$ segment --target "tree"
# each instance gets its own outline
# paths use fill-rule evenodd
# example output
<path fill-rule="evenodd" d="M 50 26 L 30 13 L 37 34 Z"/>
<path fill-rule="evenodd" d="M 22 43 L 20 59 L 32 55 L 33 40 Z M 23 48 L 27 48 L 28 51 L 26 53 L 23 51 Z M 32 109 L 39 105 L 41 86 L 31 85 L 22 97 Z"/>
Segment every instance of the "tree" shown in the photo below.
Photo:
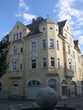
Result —
<path fill-rule="evenodd" d="M 2 42 L 4 41 L 0 41 L 0 77 L 1 77 L 6 73 L 7 67 L 7 60 L 8 48 L 9 42 L 7 41 Z"/>

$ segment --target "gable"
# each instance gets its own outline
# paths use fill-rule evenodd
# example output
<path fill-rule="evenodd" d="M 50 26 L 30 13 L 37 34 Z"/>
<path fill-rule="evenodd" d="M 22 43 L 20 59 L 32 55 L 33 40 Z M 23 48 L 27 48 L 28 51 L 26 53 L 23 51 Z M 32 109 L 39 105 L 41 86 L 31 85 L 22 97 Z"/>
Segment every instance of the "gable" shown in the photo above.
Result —
<path fill-rule="evenodd" d="M 9 34 L 9 40 L 10 42 L 14 40 L 19 39 L 21 36 L 22 38 L 27 35 L 30 31 L 25 25 L 20 22 L 16 22 L 15 26 L 13 28 Z"/>

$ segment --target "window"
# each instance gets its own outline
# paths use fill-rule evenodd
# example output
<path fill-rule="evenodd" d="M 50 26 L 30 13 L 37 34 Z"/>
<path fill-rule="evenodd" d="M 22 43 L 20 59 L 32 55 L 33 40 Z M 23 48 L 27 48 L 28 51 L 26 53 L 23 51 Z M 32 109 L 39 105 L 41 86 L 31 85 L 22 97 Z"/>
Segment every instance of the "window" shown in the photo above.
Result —
<path fill-rule="evenodd" d="M 55 66 L 55 61 L 54 57 L 51 57 L 51 66 Z"/>
<path fill-rule="evenodd" d="M 70 46 L 68 46 L 68 54 L 70 54 Z"/>
<path fill-rule="evenodd" d="M 59 50 L 59 41 L 57 39 L 57 50 Z"/>
<path fill-rule="evenodd" d="M 20 52 L 23 53 L 23 48 L 22 49 L 21 47 Z"/>
<path fill-rule="evenodd" d="M 54 39 L 50 39 L 50 48 L 54 48 Z"/>
<path fill-rule="evenodd" d="M 50 30 L 53 30 L 53 27 L 50 27 Z"/>
<path fill-rule="evenodd" d="M 43 43 L 43 47 L 45 50 L 46 46 L 46 40 L 44 38 Z"/>
<path fill-rule="evenodd" d="M 14 41 L 17 40 L 17 34 L 15 34 L 14 33 L 13 38 Z"/>
<path fill-rule="evenodd" d="M 20 31 L 19 36 L 19 40 L 22 36 L 22 33 Z"/>
<path fill-rule="evenodd" d="M 36 68 L 36 59 L 32 59 L 32 68 Z"/>
<path fill-rule="evenodd" d="M 13 61 L 12 68 L 13 68 L 13 72 L 17 71 L 16 70 L 16 61 Z"/>
<path fill-rule="evenodd" d="M 58 68 L 60 68 L 60 58 L 58 58 Z"/>
<path fill-rule="evenodd" d="M 21 31 L 20 33 L 17 33 L 13 35 L 13 37 L 14 41 L 20 39 L 21 39 L 22 35 Z"/>
<path fill-rule="evenodd" d="M 36 57 L 37 55 L 37 46 L 36 41 L 32 41 L 31 44 L 31 52 L 32 58 Z"/>
<path fill-rule="evenodd" d="M 14 45 L 13 50 L 13 54 L 16 55 L 17 53 L 17 49 Z"/>
<path fill-rule="evenodd" d="M 35 51 L 36 49 L 36 42 L 34 41 L 32 41 L 32 51 Z"/>
<path fill-rule="evenodd" d="M 67 86 L 62 86 L 62 95 L 65 96 L 67 95 Z"/>
<path fill-rule="evenodd" d="M 71 62 L 69 62 L 69 68 L 71 71 L 72 67 Z"/>
<path fill-rule="evenodd" d="M 22 64 L 20 64 L 20 69 L 22 72 Z"/>
<path fill-rule="evenodd" d="M 46 67 L 47 65 L 47 58 L 43 58 L 43 67 Z"/>
<path fill-rule="evenodd" d="M 16 83 L 14 83 L 13 86 L 18 87 L 18 84 Z"/>
<path fill-rule="evenodd" d="M 30 82 L 29 80 L 28 86 L 40 86 L 40 81 L 35 80 L 31 80 Z"/>

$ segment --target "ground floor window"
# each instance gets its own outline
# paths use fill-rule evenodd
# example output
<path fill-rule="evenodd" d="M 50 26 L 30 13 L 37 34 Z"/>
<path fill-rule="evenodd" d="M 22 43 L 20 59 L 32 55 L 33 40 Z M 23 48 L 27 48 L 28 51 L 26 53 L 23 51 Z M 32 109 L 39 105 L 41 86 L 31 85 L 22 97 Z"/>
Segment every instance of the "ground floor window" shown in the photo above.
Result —
<path fill-rule="evenodd" d="M 65 96 L 67 95 L 67 87 L 66 86 L 62 86 L 62 95 Z"/>
<path fill-rule="evenodd" d="M 19 96 L 20 92 L 20 81 L 18 80 L 12 80 L 11 83 L 12 81 L 11 90 L 11 95 L 15 96 Z"/>
<path fill-rule="evenodd" d="M 30 98 L 31 99 L 35 99 L 37 96 L 39 92 L 41 84 L 41 82 L 37 80 L 31 80 L 28 82 L 26 95 L 27 95 L 28 99 Z"/>
<path fill-rule="evenodd" d="M 30 82 L 29 80 L 28 86 L 40 86 L 40 81 L 35 80 L 31 80 Z"/>

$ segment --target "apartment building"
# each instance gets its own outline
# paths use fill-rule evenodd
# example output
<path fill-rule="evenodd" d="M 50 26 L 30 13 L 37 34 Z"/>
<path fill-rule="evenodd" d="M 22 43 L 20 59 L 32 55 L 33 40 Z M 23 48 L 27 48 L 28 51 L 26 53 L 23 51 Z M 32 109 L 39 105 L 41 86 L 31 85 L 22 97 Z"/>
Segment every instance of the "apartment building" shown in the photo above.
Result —
<path fill-rule="evenodd" d="M 22 24 L 21 22 L 17 22 L 9 34 L 9 40 L 10 44 L 8 58 L 8 62 L 9 66 L 7 72 L 6 77 L 4 77 L 5 81 L 4 86 L 6 92 L 7 90 L 7 95 L 9 96 L 22 97 L 31 98 L 35 98 L 40 89 L 40 88 L 49 86 L 55 90 L 58 96 L 63 97 L 74 96 L 78 94 L 81 94 L 81 88 L 79 92 L 80 84 L 81 78 L 81 60 L 80 62 L 81 55 L 80 48 L 78 42 L 79 41 L 74 41 L 72 32 L 71 31 L 70 26 L 67 20 L 61 21 L 57 23 L 56 23 L 50 19 L 49 18 L 45 19 L 41 17 L 36 18 L 38 19 L 33 19 L 31 24 L 27 25 Z"/>

